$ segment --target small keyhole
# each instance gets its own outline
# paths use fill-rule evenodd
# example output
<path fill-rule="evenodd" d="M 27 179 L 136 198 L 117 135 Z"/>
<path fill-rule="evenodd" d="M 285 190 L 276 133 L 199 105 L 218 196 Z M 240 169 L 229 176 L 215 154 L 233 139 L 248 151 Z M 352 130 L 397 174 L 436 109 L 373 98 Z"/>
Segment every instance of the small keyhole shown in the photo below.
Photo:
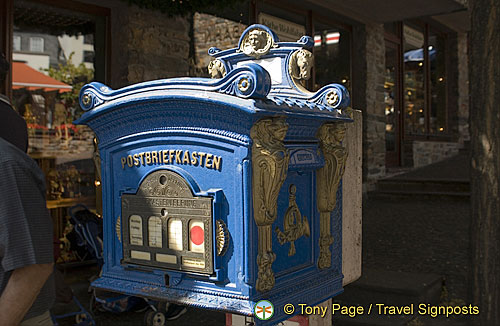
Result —
<path fill-rule="evenodd" d="M 161 185 L 165 185 L 167 180 L 166 176 L 163 175 L 161 176 L 159 181 Z"/>

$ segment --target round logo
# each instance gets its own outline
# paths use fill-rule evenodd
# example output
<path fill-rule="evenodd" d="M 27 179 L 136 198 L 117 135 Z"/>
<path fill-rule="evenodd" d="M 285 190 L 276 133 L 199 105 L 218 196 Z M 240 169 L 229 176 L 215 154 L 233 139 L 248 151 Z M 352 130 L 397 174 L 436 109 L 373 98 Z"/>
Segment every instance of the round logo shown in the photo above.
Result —
<path fill-rule="evenodd" d="M 260 300 L 255 304 L 254 309 L 254 314 L 258 319 L 263 320 L 269 320 L 274 314 L 274 307 L 272 303 L 270 301 L 266 300 Z"/>

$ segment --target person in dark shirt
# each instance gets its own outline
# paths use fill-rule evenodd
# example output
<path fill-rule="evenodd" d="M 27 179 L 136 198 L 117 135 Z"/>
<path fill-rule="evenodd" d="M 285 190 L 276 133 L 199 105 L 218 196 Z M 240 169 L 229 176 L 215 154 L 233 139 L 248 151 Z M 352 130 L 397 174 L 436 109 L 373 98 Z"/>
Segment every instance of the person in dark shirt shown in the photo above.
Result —
<path fill-rule="evenodd" d="M 36 163 L 26 154 L 28 142 L 27 127 L 25 121 L 11 106 L 7 97 L 0 94 L 0 165 L 2 170 L 0 174 L 0 326 L 10 326 L 53 325 L 49 312 L 55 298 L 54 283 L 52 273 L 53 267 L 52 220 L 46 207 L 44 175 Z M 4 81 L 9 65 L 4 56 L 0 52 L 0 83 Z"/>

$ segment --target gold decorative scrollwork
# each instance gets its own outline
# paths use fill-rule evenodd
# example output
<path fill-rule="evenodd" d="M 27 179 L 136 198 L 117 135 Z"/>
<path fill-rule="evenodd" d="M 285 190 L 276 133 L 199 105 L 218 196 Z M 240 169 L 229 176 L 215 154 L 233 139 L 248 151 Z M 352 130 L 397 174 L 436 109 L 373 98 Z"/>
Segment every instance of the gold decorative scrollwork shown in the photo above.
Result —
<path fill-rule="evenodd" d="M 215 59 L 210 62 L 208 66 L 208 71 L 212 79 L 213 78 L 223 78 L 226 74 L 226 70 L 221 60 Z"/>
<path fill-rule="evenodd" d="M 296 252 L 294 241 L 298 239 L 303 236 L 310 237 L 310 229 L 307 217 L 302 215 L 297 205 L 296 200 L 296 186 L 292 184 L 289 189 L 289 206 L 286 212 L 284 217 L 283 228 L 284 232 L 282 232 L 277 226 L 275 230 L 277 234 L 278 240 L 281 245 L 285 244 L 286 242 L 290 242 L 290 246 L 288 256 L 293 256 Z"/>
<path fill-rule="evenodd" d="M 252 150 L 252 169 L 253 171 L 252 180 L 254 219 L 258 229 L 258 254 L 257 258 L 258 272 L 258 277 L 256 283 L 256 289 L 261 292 L 269 291 L 274 285 L 275 281 L 272 269 L 272 264 L 276 257 L 272 250 L 272 224 L 275 220 L 277 216 L 277 199 L 282 185 L 286 178 L 289 160 L 289 155 L 283 143 L 288 127 L 284 118 L 267 118 L 259 120 L 252 128 L 250 134 L 253 141 Z"/>
<path fill-rule="evenodd" d="M 116 220 L 115 229 L 116 234 L 119 241 L 121 242 L 121 218 L 119 215 Z"/>
<path fill-rule="evenodd" d="M 247 78 L 241 78 L 239 82 L 238 83 L 238 87 L 240 91 L 245 92 L 250 88 L 251 84 L 250 80 Z"/>
<path fill-rule="evenodd" d="M 89 105 L 91 101 L 91 99 L 89 95 L 87 94 L 85 94 L 82 98 L 82 103 L 85 105 Z"/>
<path fill-rule="evenodd" d="M 220 256 L 224 255 L 227 249 L 229 241 L 229 235 L 226 224 L 221 220 L 217 220 L 216 223 L 216 239 L 217 255 Z"/>
<path fill-rule="evenodd" d="M 330 91 L 326 96 L 326 103 L 327 101 L 328 105 L 333 106 L 337 105 L 339 101 L 339 97 L 336 91 Z"/>
<path fill-rule="evenodd" d="M 330 246 L 334 240 L 331 234 L 331 213 L 336 205 L 336 196 L 338 187 L 343 174 L 348 153 L 346 149 L 342 146 L 342 141 L 345 136 L 346 128 L 344 123 L 325 123 L 319 129 L 317 135 L 325 161 L 325 165 L 316 172 L 317 188 L 317 205 L 320 212 L 320 234 L 319 243 L 320 253 L 318 261 L 318 267 L 322 269 L 331 267 L 331 257 Z"/>

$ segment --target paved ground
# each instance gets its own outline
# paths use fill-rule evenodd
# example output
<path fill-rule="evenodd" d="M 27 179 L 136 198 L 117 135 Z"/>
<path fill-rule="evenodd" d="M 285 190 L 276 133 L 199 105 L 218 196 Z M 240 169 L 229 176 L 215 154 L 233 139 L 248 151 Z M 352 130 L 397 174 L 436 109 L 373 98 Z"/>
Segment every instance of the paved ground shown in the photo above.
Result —
<path fill-rule="evenodd" d="M 470 208 L 470 204 L 461 200 L 456 200 L 439 198 L 435 199 L 424 199 L 412 198 L 400 199 L 383 198 L 365 200 L 363 211 L 363 262 L 366 267 L 396 271 L 432 273 L 443 275 L 450 299 L 460 299 L 466 301 L 466 287 L 468 268 Z"/>
<path fill-rule="evenodd" d="M 439 162 L 426 166 L 399 174 L 393 177 L 394 178 L 404 180 L 404 179 L 415 180 L 431 180 L 438 181 L 436 180 L 455 181 L 470 181 L 470 153 L 467 151 L 460 151 L 459 154 Z"/>
<path fill-rule="evenodd" d="M 89 266 L 71 269 L 68 269 L 65 274 L 66 283 L 70 285 L 74 293 L 82 305 L 88 309 L 90 301 L 90 294 L 88 290 L 89 283 L 88 279 L 96 274 L 97 270 L 96 266 Z M 172 326 L 198 325 L 209 326 L 225 326 L 225 314 L 211 311 L 189 308 L 188 312 L 175 321 L 169 321 L 167 325 Z M 98 326 L 139 326 L 143 325 L 145 312 L 128 312 L 116 314 L 107 312 L 98 312 L 94 314 L 94 318 Z M 53 313 L 61 315 L 69 312 L 78 311 L 78 307 L 73 303 L 67 304 L 56 304 L 53 310 Z M 59 326 L 70 326 L 75 325 L 75 318 L 71 317 L 59 320 Z"/>
<path fill-rule="evenodd" d="M 467 295 L 467 281 L 469 269 L 469 238 L 470 204 L 466 201 L 439 198 L 429 199 L 407 198 L 403 200 L 395 198 L 365 200 L 363 210 L 363 267 L 383 270 L 424 273 L 434 273 L 444 276 L 445 284 L 441 304 L 461 305 L 468 304 Z M 419 317 L 412 326 L 465 325 L 465 318 L 425 318 Z"/>

